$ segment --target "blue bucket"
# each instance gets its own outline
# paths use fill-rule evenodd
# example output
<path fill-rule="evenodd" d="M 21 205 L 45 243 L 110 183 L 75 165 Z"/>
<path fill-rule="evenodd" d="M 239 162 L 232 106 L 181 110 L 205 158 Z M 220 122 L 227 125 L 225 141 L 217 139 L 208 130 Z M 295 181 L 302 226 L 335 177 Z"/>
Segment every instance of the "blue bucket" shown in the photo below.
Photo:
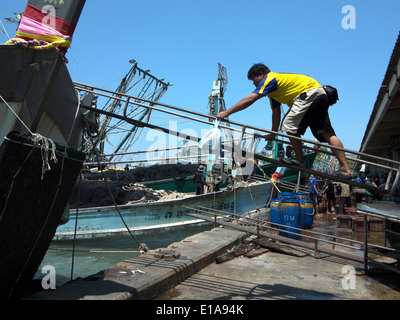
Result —
<path fill-rule="evenodd" d="M 279 224 L 279 199 L 273 199 L 271 200 L 270 211 L 270 222 Z M 272 227 L 277 227 L 273 225 L 272 225 Z"/>
<path fill-rule="evenodd" d="M 300 201 L 301 211 L 301 227 L 304 229 L 311 229 L 313 225 L 314 216 L 314 212 L 313 201 L 311 200 L 302 200 Z"/>
<path fill-rule="evenodd" d="M 286 237 L 293 239 L 297 239 L 301 238 L 297 234 L 301 234 L 301 230 L 295 230 L 291 227 L 297 228 L 301 228 L 301 212 L 300 201 L 297 199 L 280 199 L 280 205 L 279 212 L 280 224 L 288 227 L 289 228 L 281 227 L 284 230 L 292 232 L 296 234 L 294 234 L 284 232 L 280 232 L 280 235 Z"/>

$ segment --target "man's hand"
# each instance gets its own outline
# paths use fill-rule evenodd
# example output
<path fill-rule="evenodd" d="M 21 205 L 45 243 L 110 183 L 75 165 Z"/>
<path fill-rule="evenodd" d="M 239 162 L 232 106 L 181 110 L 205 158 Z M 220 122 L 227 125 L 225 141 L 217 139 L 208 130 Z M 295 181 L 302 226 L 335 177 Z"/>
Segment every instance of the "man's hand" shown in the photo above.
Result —
<path fill-rule="evenodd" d="M 240 100 L 237 104 L 233 106 L 229 109 L 225 111 L 222 111 L 218 113 L 217 118 L 219 120 L 221 120 L 235 113 L 245 109 L 251 105 L 256 101 L 262 97 L 263 97 L 263 95 L 255 93 L 251 93 L 250 95 Z"/>
<path fill-rule="evenodd" d="M 230 114 L 226 111 L 222 111 L 217 114 L 217 119 L 220 120 L 221 120 L 228 117 L 229 115 Z"/>

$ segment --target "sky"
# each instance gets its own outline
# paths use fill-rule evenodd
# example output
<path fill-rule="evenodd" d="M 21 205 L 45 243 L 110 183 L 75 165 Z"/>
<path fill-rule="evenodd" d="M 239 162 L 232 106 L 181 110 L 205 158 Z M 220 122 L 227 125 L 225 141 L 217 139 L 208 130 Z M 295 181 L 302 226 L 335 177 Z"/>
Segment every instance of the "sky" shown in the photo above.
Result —
<path fill-rule="evenodd" d="M 135 59 L 141 69 L 150 69 L 152 74 L 173 84 L 162 98 L 161 102 L 207 114 L 208 97 L 211 93 L 212 85 L 218 74 L 218 62 L 226 68 L 229 82 L 225 97 L 226 107 L 230 107 L 254 90 L 252 82 L 247 79 L 247 72 L 254 63 L 263 62 L 274 72 L 283 72 L 305 74 L 315 78 L 318 82 L 336 87 L 339 92 L 339 102 L 330 108 L 331 121 L 334 129 L 346 148 L 358 152 L 400 29 L 400 0 L 328 0 L 288 0 L 274 1 L 204 0 L 200 1 L 184 0 L 113 0 L 87 0 L 73 38 L 72 45 L 67 54 L 69 71 L 73 80 L 111 90 L 116 89 L 122 78 L 131 68 L 130 59 Z M 271 130 L 271 111 L 268 99 L 263 98 L 247 109 L 231 116 L 230 120 Z M 14 12 L 22 12 L 26 6 L 27 0 L 7 0 L 0 3 L 1 19 L 11 37 L 15 35 L 15 26 L 4 19 Z M 5 42 L 8 38 L 0 31 L 0 41 Z M 313 140 L 309 129 L 304 137 Z M 344 10 L 347 5 L 351 6 L 355 11 Z"/>

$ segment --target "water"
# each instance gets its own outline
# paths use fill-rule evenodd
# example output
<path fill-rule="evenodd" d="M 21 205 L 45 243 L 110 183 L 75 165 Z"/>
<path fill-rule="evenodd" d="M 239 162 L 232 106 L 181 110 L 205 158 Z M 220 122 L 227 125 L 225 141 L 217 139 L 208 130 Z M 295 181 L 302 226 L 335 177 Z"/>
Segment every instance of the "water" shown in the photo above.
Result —
<path fill-rule="evenodd" d="M 349 228 L 337 228 L 337 214 L 326 214 L 326 213 L 315 219 L 314 227 L 311 231 L 319 232 L 325 234 L 332 236 L 335 236 L 361 242 L 364 242 L 364 235 L 363 231 L 355 231 Z M 374 232 L 368 231 L 368 243 L 381 246 L 384 246 L 384 241 L 383 232 Z M 347 241 L 340 241 L 345 243 Z M 346 244 L 351 244 L 350 242 Z"/>
<path fill-rule="evenodd" d="M 129 235 L 108 238 L 81 240 L 76 240 L 73 273 L 72 279 L 83 278 L 95 274 L 129 258 L 133 258 L 139 255 L 137 242 L 132 239 Z M 54 266 L 56 273 L 56 285 L 59 286 L 71 280 L 71 272 L 73 245 L 73 241 L 53 241 L 42 262 L 34 278 L 35 279 L 42 279 L 48 273 L 42 272 L 43 266 Z M 214 226 L 209 224 L 200 226 L 188 226 L 182 229 L 171 231 L 159 231 L 153 234 L 146 234 L 135 236 L 140 243 L 145 243 L 150 250 L 166 247 L 172 243 L 180 241 L 188 237 L 201 232 L 212 229 Z"/>

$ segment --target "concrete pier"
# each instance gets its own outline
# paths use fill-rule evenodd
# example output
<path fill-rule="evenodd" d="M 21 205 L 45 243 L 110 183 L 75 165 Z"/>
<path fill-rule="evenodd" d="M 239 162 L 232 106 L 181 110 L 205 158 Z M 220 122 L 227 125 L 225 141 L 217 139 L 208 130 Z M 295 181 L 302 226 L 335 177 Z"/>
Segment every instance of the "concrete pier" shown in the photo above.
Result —
<path fill-rule="evenodd" d="M 192 236 L 167 248 L 180 253 L 180 257 L 176 259 L 161 259 L 153 256 L 159 249 L 150 251 L 135 258 L 126 260 L 113 267 L 88 278 L 72 281 L 52 291 L 43 291 L 28 297 L 24 300 L 105 300 L 152 299 L 160 293 L 170 289 L 201 270 L 208 265 L 214 262 L 217 257 L 241 242 L 246 237 L 246 233 L 222 228 L 217 228 Z"/>

